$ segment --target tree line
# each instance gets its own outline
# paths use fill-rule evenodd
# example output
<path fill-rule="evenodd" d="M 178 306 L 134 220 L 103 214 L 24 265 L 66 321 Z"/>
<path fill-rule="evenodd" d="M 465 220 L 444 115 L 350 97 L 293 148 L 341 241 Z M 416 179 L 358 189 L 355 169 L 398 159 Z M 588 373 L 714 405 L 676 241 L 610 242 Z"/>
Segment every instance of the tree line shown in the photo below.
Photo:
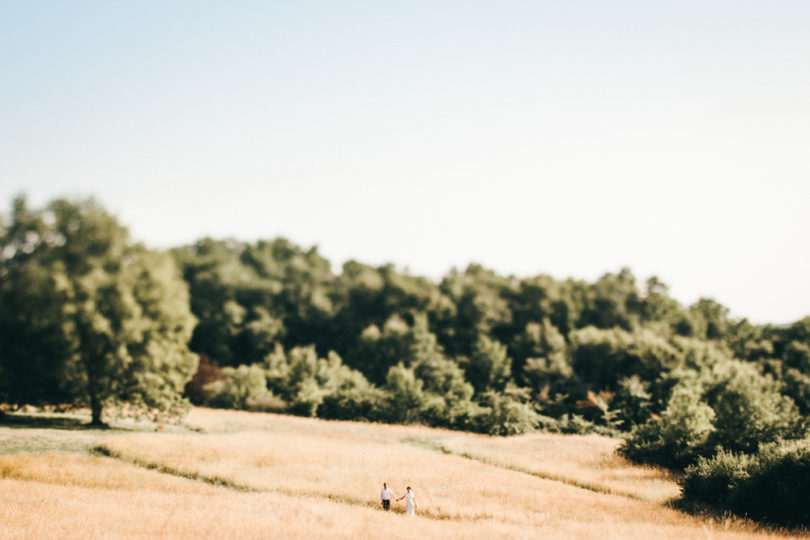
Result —
<path fill-rule="evenodd" d="M 810 523 L 810 515 L 797 501 L 807 500 L 810 470 L 807 415 L 810 410 L 810 316 L 787 326 L 759 325 L 731 317 L 727 308 L 707 297 L 685 307 L 669 296 L 666 285 L 653 276 L 641 284 L 628 268 L 606 274 L 593 282 L 540 275 L 531 277 L 502 276 L 477 264 L 452 270 L 438 282 L 395 269 L 349 261 L 336 273 L 317 249 L 300 247 L 282 238 L 249 242 L 208 239 L 160 253 L 132 242 L 124 228 L 96 202 L 57 200 L 40 209 L 33 209 L 19 196 L 0 226 L 0 400 L 11 404 L 86 403 L 100 424 L 105 406 L 153 415 L 181 415 L 189 403 L 332 418 L 425 424 L 505 436 L 537 430 L 618 435 L 626 439 L 621 451 L 630 459 L 683 471 L 684 498 L 781 523 Z M 761 499 L 764 485 L 774 492 Z"/>

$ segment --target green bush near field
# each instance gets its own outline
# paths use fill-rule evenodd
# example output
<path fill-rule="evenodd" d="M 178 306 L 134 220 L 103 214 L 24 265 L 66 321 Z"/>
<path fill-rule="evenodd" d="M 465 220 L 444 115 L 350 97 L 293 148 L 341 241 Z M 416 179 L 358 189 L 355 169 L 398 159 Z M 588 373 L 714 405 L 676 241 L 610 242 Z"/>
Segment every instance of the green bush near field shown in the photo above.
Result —
<path fill-rule="evenodd" d="M 697 501 L 742 515 L 784 525 L 797 525 L 810 523 L 810 438 L 796 441 L 774 443 L 764 446 L 755 454 L 737 454 L 723 450 L 710 458 L 699 458 L 696 464 L 688 468 L 681 482 L 684 497 L 688 500 Z"/>

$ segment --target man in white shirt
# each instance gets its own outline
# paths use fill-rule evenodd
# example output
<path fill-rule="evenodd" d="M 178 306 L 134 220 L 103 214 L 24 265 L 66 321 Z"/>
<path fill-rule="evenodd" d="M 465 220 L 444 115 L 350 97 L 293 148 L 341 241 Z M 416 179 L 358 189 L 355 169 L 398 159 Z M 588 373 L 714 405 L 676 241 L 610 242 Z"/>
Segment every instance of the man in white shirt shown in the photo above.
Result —
<path fill-rule="evenodd" d="M 396 500 L 397 497 L 391 489 L 387 488 L 387 485 L 384 481 L 383 488 L 381 492 L 380 497 L 381 504 L 384 510 L 387 511 L 390 509 L 390 503 L 392 499 Z"/>

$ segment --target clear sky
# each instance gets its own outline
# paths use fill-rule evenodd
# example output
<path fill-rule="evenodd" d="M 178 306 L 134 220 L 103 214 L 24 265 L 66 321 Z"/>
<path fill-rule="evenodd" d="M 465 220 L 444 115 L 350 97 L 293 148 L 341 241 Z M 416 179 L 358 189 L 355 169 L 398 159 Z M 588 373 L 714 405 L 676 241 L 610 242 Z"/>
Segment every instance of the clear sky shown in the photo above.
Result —
<path fill-rule="evenodd" d="M 205 235 L 253 240 L 283 235 L 304 246 L 316 244 L 337 269 L 349 257 L 372 264 L 391 263 L 434 278 L 475 260 L 504 274 L 586 278 L 629 266 L 640 280 L 657 274 L 684 305 L 708 295 L 755 322 L 789 322 L 810 314 L 810 5 L 808 1 L 468 1 L 333 2 L 329 1 L 0 1 L 0 201 L 7 212 L 12 195 L 25 191 L 36 206 L 58 196 L 95 196 L 127 225 L 135 238 L 157 248 L 189 243 Z"/>

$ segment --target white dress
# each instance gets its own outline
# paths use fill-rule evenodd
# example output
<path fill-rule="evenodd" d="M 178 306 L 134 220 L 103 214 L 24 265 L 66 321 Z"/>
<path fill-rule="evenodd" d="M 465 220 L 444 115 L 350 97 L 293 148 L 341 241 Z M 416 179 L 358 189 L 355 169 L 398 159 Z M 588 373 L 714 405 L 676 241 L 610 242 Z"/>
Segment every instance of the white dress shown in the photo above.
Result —
<path fill-rule="evenodd" d="M 413 493 L 406 493 L 404 496 L 406 503 L 406 515 L 415 515 L 415 506 L 413 500 Z"/>

